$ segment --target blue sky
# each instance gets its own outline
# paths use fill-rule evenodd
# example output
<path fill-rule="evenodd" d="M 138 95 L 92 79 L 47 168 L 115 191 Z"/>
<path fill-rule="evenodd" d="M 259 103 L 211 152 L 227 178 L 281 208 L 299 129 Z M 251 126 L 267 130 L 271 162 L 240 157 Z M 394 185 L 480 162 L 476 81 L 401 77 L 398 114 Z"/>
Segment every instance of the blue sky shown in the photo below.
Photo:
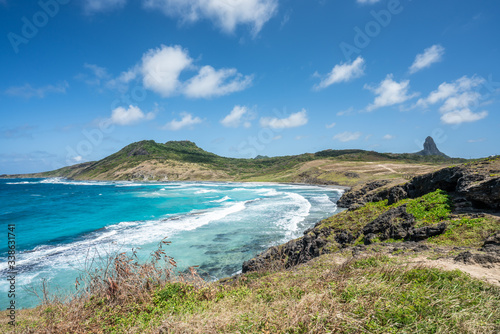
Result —
<path fill-rule="evenodd" d="M 0 174 L 45 171 L 81 162 L 100 159 L 135 141 L 150 139 L 160 142 L 190 139 L 204 149 L 224 156 L 248 158 L 258 155 L 286 155 L 330 149 L 356 148 L 397 153 L 418 151 L 427 135 L 433 136 L 440 150 L 451 156 L 470 158 L 499 154 L 500 116 L 497 111 L 500 103 L 500 38 L 500 5 L 499 1 L 428 0 L 343 0 L 57 0 L 24 1 L 0 0 L 1 30 L 0 76 Z"/>

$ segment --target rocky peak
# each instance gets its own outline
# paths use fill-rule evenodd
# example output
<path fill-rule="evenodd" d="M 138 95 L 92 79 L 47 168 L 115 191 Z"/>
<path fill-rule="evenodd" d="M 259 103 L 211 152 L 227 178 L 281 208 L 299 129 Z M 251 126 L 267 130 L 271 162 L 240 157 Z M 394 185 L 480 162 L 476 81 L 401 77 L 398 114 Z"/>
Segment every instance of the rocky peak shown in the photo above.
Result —
<path fill-rule="evenodd" d="M 428 136 L 425 141 L 423 147 L 424 145 L 424 149 L 421 151 L 416 153 L 417 155 L 428 156 L 434 155 L 439 156 L 448 157 L 444 153 L 440 152 L 432 137 Z"/>

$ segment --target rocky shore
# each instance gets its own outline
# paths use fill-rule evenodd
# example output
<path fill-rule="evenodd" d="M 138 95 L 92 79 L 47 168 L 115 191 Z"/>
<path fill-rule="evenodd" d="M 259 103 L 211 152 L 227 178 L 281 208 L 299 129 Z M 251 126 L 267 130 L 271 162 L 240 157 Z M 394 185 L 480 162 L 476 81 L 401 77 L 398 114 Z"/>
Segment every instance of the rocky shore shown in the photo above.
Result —
<path fill-rule="evenodd" d="M 473 222 L 492 221 L 497 228 L 500 208 L 500 159 L 494 158 L 443 169 L 435 172 L 416 177 L 406 183 L 393 186 L 389 181 L 383 180 L 370 182 L 353 188 L 346 192 L 338 202 L 338 206 L 347 209 L 345 212 L 326 220 L 318 222 L 314 227 L 305 231 L 304 236 L 281 245 L 272 247 L 243 264 L 242 273 L 263 270 L 277 266 L 288 268 L 306 262 L 323 254 L 348 251 L 355 255 L 365 250 L 368 245 L 379 244 L 391 253 L 401 250 L 424 251 L 439 247 L 426 241 L 451 232 L 452 228 Z M 448 247 L 457 262 L 468 264 L 478 263 L 491 266 L 500 263 L 500 230 L 492 230 L 478 231 L 483 239 L 474 247 Z M 418 219 L 408 211 L 408 205 L 416 205 L 425 201 L 422 196 L 429 196 L 438 191 L 445 193 L 450 203 L 445 203 L 450 209 L 449 214 L 444 212 L 443 217 L 429 223 L 422 223 L 422 218 Z M 431 202 L 426 206 L 431 212 L 437 204 Z M 377 207 L 374 203 L 384 203 Z"/>

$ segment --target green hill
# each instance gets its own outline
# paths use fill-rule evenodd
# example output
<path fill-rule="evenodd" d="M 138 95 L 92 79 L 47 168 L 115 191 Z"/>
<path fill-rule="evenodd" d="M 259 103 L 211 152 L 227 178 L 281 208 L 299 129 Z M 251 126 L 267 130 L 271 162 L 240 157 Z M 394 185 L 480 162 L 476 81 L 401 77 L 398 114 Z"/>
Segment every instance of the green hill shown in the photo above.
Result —
<path fill-rule="evenodd" d="M 83 163 L 48 172 L 18 175 L 5 175 L 1 177 L 61 177 L 84 180 L 132 180 L 151 181 L 180 180 L 245 181 L 302 182 L 308 183 L 353 185 L 365 180 L 365 175 L 372 179 L 374 174 L 379 174 L 385 178 L 399 178 L 409 175 L 424 173 L 454 163 L 466 161 L 462 159 L 452 159 L 440 156 L 422 156 L 414 154 L 393 154 L 353 149 L 345 150 L 325 150 L 313 154 L 309 153 L 294 156 L 264 157 L 259 156 L 254 159 L 227 158 L 206 151 L 189 141 L 170 141 L 163 144 L 150 139 L 130 144 L 119 151 L 99 161 Z M 366 164 L 375 163 L 377 168 L 370 166 L 366 169 Z"/>

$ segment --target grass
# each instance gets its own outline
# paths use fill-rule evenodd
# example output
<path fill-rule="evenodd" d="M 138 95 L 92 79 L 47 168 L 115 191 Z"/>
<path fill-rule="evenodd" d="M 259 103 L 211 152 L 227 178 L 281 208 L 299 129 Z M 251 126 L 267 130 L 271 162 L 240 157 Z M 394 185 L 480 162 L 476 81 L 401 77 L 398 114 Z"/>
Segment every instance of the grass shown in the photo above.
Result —
<path fill-rule="evenodd" d="M 156 333 L 160 330 L 171 333 L 419 333 L 496 333 L 500 331 L 500 288 L 478 281 L 459 271 L 449 271 L 408 265 L 407 257 L 415 254 L 402 252 L 394 257 L 377 255 L 377 244 L 367 253 L 376 255 L 357 259 L 349 258 L 349 252 L 323 255 L 301 266 L 285 269 L 283 265 L 259 272 L 252 272 L 235 278 L 212 282 L 204 282 L 192 267 L 190 273 L 175 273 L 175 261 L 166 254 L 165 249 L 169 242 L 162 241 L 150 260 L 139 264 L 134 254 L 118 254 L 105 265 L 106 270 L 89 269 L 80 279 L 80 292 L 70 301 L 44 298 L 45 302 L 38 308 L 18 311 L 16 333 L 52 333 L 57 332 L 80 333 Z M 447 246 L 468 246 L 479 247 L 486 237 L 500 230 L 500 220 L 489 216 L 477 217 L 452 215 L 452 202 L 448 193 L 438 190 L 418 198 L 403 200 L 391 205 L 384 201 L 369 203 L 355 210 L 345 211 L 322 221 L 318 228 L 348 231 L 357 236 L 356 245 L 363 242 L 362 228 L 381 214 L 392 208 L 405 205 L 407 211 L 415 216 L 418 226 L 432 225 L 444 221 L 449 225 L 444 234 L 428 239 L 428 243 Z M 8 332 L 11 328 L 4 321 L 0 325 L 0 332 Z M 336 241 L 331 237 L 326 247 L 336 248 Z"/>
<path fill-rule="evenodd" d="M 424 267 L 406 266 L 402 257 L 373 256 L 354 260 L 325 255 L 304 265 L 288 270 L 246 274 L 226 286 L 216 282 L 199 285 L 187 282 L 166 282 L 159 288 L 143 291 L 149 298 L 116 300 L 93 296 L 82 303 L 71 305 L 49 304 L 30 310 L 21 311 L 17 318 L 26 320 L 21 322 L 16 330 L 21 333 L 31 330 L 38 333 L 61 332 L 83 333 L 88 332 L 117 333 L 157 333 L 160 328 L 169 333 L 394 333 L 494 333 L 500 331 L 500 289 L 474 279 L 459 271 L 445 271 Z M 7 333 L 7 328 L 2 324 L 1 331 Z"/>
<path fill-rule="evenodd" d="M 462 216 L 462 217 L 449 221 L 447 230 L 444 234 L 437 236 L 428 239 L 428 242 L 434 244 L 448 246 L 456 246 L 481 247 L 486 238 L 500 231 L 500 220 L 492 217 L 473 218 L 466 216 Z"/>
<path fill-rule="evenodd" d="M 463 159 L 447 159 L 440 157 L 426 157 L 410 154 L 389 154 L 358 150 L 328 150 L 312 154 L 308 153 L 298 155 L 253 159 L 240 159 L 223 157 L 203 150 L 190 141 L 170 141 L 163 144 L 148 139 L 128 145 L 117 152 L 99 161 L 85 163 L 43 173 L 20 175 L 16 177 L 63 177 L 77 179 L 112 180 L 165 180 L 166 176 L 170 180 L 262 181 L 283 182 L 294 182 L 353 185 L 370 178 L 399 178 L 409 173 L 401 171 L 389 174 L 386 170 L 361 173 L 361 178 L 347 171 L 345 164 L 355 164 L 367 166 L 367 162 L 398 164 L 418 164 L 422 170 L 429 171 L 453 163 L 467 161 Z M 327 170 L 306 167 L 307 163 L 320 160 L 327 166 Z M 328 169 L 339 167 L 338 171 Z M 419 171 L 412 165 L 414 170 Z"/>
<path fill-rule="evenodd" d="M 333 229 L 334 231 L 349 230 L 356 238 L 355 244 L 363 244 L 362 228 L 383 213 L 392 208 L 406 205 L 406 211 L 415 216 L 416 220 L 415 228 L 433 225 L 444 222 L 448 225 L 447 229 L 445 233 L 428 239 L 427 242 L 438 245 L 449 246 L 459 246 L 480 247 L 484 241 L 485 238 L 500 231 L 500 220 L 491 216 L 487 216 L 482 218 L 472 218 L 468 215 L 463 215 L 457 218 L 452 215 L 452 201 L 450 196 L 445 191 L 437 189 L 436 191 L 415 199 L 405 199 L 391 205 L 387 205 L 387 200 L 369 203 L 358 209 L 350 211 L 345 211 L 322 221 L 319 228 L 326 229 Z M 333 250 L 339 249 L 334 239 L 334 234 L 331 234 L 328 240 L 330 244 L 324 247 Z M 385 240 L 384 242 L 393 242 L 402 240 Z"/>

